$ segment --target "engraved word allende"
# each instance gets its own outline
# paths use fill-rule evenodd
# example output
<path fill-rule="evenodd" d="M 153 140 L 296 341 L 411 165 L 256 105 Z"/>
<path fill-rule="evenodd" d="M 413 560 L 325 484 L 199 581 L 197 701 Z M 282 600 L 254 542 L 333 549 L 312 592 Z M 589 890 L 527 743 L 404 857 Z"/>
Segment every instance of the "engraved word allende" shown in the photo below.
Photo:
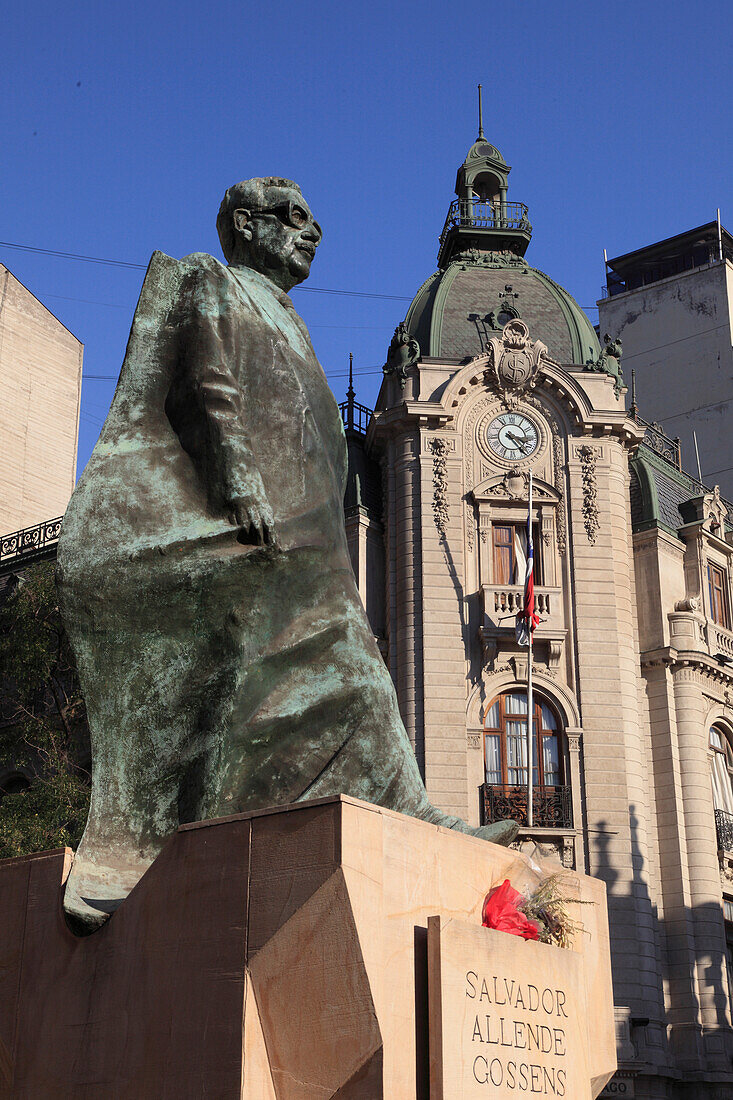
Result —
<path fill-rule="evenodd" d="M 563 989 L 539 986 L 496 975 L 485 976 L 469 969 L 465 975 L 465 998 L 478 1002 L 473 1017 L 471 1039 L 473 1056 L 472 1063 L 473 1078 L 477 1083 L 535 1094 L 562 1097 L 566 1095 L 567 1072 L 561 1061 L 568 1054 L 564 1021 L 569 1019 L 566 1009 L 567 995 Z M 533 1052 L 541 1056 L 541 1061 L 532 1061 Z M 479 1044 L 486 1049 L 478 1051 Z"/>

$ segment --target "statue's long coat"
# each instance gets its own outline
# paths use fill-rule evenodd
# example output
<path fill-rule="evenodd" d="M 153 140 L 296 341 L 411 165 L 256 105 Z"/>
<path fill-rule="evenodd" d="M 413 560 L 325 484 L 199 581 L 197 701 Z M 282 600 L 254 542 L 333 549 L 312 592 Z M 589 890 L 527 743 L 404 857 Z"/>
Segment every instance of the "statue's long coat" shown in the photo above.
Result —
<path fill-rule="evenodd" d="M 67 908 L 87 916 L 83 896 L 111 909 L 129 890 L 178 824 L 311 797 L 345 793 L 457 827 L 429 804 L 399 712 L 395 693 L 361 606 L 348 555 L 342 508 L 347 453 L 340 414 L 305 329 L 288 296 L 252 269 L 226 268 L 208 255 L 194 255 L 180 262 L 154 253 L 138 304 L 117 391 L 100 437 L 66 512 L 58 555 L 58 577 L 64 618 L 76 653 L 92 736 L 94 770 L 90 816 L 67 892 Z M 226 509 L 254 462 L 274 513 L 278 549 L 248 545 Z"/>

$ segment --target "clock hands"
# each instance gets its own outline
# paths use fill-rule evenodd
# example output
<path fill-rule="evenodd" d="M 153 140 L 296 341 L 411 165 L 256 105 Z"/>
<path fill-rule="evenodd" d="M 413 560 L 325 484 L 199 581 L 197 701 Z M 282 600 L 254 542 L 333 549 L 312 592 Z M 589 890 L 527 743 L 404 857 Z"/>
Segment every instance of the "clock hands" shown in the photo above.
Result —
<path fill-rule="evenodd" d="M 522 437 L 517 436 L 511 430 L 507 429 L 505 433 L 506 437 L 514 442 L 518 447 L 522 453 L 528 453 L 525 448 L 526 448 L 528 441 Z"/>

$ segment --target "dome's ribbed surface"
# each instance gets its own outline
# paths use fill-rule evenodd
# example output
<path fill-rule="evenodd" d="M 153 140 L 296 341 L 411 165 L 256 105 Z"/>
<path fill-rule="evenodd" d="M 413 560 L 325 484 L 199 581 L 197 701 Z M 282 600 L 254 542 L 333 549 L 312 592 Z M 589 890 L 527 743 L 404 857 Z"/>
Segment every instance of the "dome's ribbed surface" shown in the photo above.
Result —
<path fill-rule="evenodd" d="M 570 294 L 543 273 L 530 267 L 522 258 L 488 253 L 474 261 L 459 258 L 429 278 L 418 291 L 407 313 L 406 322 L 409 331 L 419 342 L 422 355 L 437 358 L 465 358 L 485 353 L 488 339 L 499 331 L 503 319 L 501 313 L 503 306 L 510 302 L 529 327 L 531 338 L 546 343 L 550 357 L 564 364 L 584 364 L 589 358 L 596 359 L 600 353 L 598 337 L 589 319 Z"/>

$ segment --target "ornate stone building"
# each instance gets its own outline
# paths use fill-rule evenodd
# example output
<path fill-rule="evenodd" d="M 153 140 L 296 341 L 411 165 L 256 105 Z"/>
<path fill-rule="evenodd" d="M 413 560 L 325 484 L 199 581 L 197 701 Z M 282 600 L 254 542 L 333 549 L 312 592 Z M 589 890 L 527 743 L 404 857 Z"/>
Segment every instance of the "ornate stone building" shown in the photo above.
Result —
<path fill-rule="evenodd" d="M 524 259 L 532 231 L 524 205 L 507 201 L 508 165 L 481 134 L 459 169 L 456 192 L 440 240 L 437 271 L 420 288 L 392 342 L 374 416 L 350 399 L 345 408 L 351 460 L 346 520 L 362 596 L 396 685 L 401 710 L 433 802 L 476 823 L 484 816 L 517 816 L 524 825 L 520 844 L 556 853 L 563 865 L 602 877 L 608 886 L 620 1068 L 616 1096 L 700 1098 L 733 1096 L 730 976 L 727 916 L 733 916 L 733 640 L 730 601 L 733 519 L 727 502 L 680 470 L 679 447 L 627 406 L 617 344 L 609 339 L 602 350 L 593 326 L 569 294 Z M 540 622 L 534 637 L 534 828 L 527 829 L 526 780 L 527 651 L 515 642 L 515 616 L 522 599 L 529 471 L 534 483 L 535 584 Z"/>

